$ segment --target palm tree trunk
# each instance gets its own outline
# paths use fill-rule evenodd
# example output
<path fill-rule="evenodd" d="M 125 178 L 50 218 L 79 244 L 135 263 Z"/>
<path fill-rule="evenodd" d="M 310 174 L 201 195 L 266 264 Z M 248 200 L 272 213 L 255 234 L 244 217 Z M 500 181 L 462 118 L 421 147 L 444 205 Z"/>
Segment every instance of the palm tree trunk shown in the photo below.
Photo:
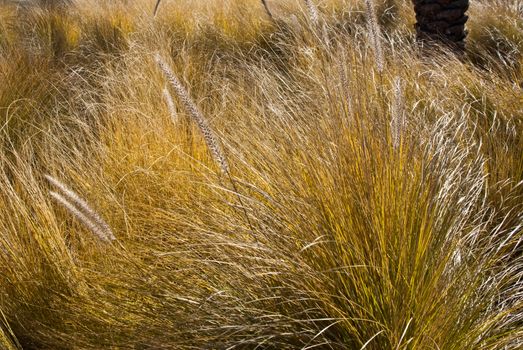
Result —
<path fill-rule="evenodd" d="M 413 0 L 416 16 L 417 23 L 416 24 L 417 38 L 421 41 L 438 42 L 443 43 L 459 50 L 464 50 L 465 46 L 465 40 L 467 33 L 465 29 L 465 24 L 468 19 L 466 12 L 469 6 L 469 0 Z"/>

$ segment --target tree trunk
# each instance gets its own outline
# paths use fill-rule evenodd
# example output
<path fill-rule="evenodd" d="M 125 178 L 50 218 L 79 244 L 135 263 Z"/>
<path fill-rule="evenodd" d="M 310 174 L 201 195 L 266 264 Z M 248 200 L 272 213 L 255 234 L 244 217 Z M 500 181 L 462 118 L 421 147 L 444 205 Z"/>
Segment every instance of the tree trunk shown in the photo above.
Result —
<path fill-rule="evenodd" d="M 417 37 L 419 41 L 426 42 L 436 42 L 443 43 L 455 49 L 464 50 L 465 46 L 465 40 L 467 33 L 465 29 L 465 24 L 468 19 L 466 12 L 469 6 L 469 0 L 413 0 L 417 21 L 416 25 Z"/>

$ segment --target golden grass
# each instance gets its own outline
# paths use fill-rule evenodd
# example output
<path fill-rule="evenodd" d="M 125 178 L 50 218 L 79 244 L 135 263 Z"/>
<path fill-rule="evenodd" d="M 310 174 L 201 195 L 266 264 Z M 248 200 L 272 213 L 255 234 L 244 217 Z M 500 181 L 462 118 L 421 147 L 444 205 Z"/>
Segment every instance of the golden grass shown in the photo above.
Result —
<path fill-rule="evenodd" d="M 457 58 L 443 52 L 422 56 L 414 42 L 409 1 L 376 1 L 377 20 L 382 31 L 383 68 L 376 65 L 373 46 L 369 43 L 363 1 L 348 0 L 316 2 L 322 29 L 312 25 L 306 1 L 266 1 L 274 19 L 269 18 L 261 1 L 163 1 L 153 19 L 154 0 L 129 2 L 84 1 L 64 10 L 28 9 L 26 14 L 4 4 L 0 9 L 0 68 L 4 83 L 0 88 L 1 134 L 0 172 L 0 348 L 15 349 L 171 348 L 176 349 L 516 349 L 522 346 L 523 136 L 523 78 L 518 1 L 480 2 L 471 9 L 469 57 Z M 68 185 L 92 208 L 84 222 L 56 203 L 49 192 L 62 188 L 46 180 L 46 173 Z M 199 112 L 227 160 L 226 175 L 191 113 L 187 98 Z M 172 93 L 174 108 L 165 99 L 166 80 L 154 57 L 159 51 L 186 94 Z M 99 219 L 117 238 L 111 243 L 98 240 L 89 224 Z M 509 56 L 483 38 L 497 29 L 511 49 Z"/>

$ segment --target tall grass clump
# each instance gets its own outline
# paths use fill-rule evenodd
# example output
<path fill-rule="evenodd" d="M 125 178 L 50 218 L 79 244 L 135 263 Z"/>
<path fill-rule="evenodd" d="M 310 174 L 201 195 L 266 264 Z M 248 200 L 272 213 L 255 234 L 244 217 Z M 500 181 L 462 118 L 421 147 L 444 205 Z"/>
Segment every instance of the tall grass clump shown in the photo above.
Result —
<path fill-rule="evenodd" d="M 503 59 L 494 51 L 477 59 L 473 52 L 460 58 L 443 52 L 419 56 L 407 16 L 399 16 L 397 26 L 383 25 L 384 1 L 362 13 L 369 2 L 332 0 L 317 3 L 322 9 L 320 21 L 328 40 L 319 41 L 308 14 L 299 11 L 307 3 L 267 3 L 275 20 L 269 21 L 259 0 L 212 2 L 164 1 L 154 18 L 152 11 L 156 1 L 117 3 L 76 1 L 73 7 L 45 10 L 27 7 L 34 15 L 6 26 L 8 40 L 0 48 L 0 69 L 7 83 L 0 87 L 1 136 L 0 169 L 0 347 L 8 349 L 70 349 L 136 348 L 189 349 L 519 349 L 523 344 L 523 246 L 523 151 L 520 67 Z M 68 44 L 49 51 L 48 41 L 39 33 L 62 32 Z M 377 48 L 370 56 L 368 37 L 373 31 L 382 48 L 381 65 Z M 31 31 L 24 30 L 33 20 L 63 29 Z M 470 23 L 471 37 L 481 32 L 482 16 Z M 0 5 L 6 18 L 19 15 L 10 5 Z M 492 26 L 502 28 L 498 18 L 487 17 Z M 513 12 L 513 7 L 496 2 L 495 6 Z M 376 23 L 366 28 L 363 14 Z M 340 26 L 349 17 L 355 22 Z"/>

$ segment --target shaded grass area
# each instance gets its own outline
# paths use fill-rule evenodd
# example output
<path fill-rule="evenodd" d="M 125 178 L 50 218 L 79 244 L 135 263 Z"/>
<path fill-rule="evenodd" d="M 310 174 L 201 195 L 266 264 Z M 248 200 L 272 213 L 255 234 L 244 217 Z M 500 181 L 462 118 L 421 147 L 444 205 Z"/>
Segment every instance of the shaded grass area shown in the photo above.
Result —
<path fill-rule="evenodd" d="M 0 113 L 2 121 L 0 163 L 0 346 L 9 349 L 171 348 L 176 349 L 516 349 L 522 346 L 522 211 L 523 182 L 521 4 L 517 1 L 476 2 L 471 9 L 469 55 L 459 59 L 443 52 L 424 55 L 413 42 L 410 2 L 382 0 L 376 4 L 385 55 L 383 72 L 378 69 L 362 1 L 322 1 L 319 24 L 314 25 L 303 2 L 267 2 L 276 18 L 272 22 L 258 1 L 216 3 L 191 1 L 163 2 L 155 19 L 151 15 L 155 2 L 80 2 L 72 7 L 50 9 L 3 6 L 0 12 Z M 101 241 L 77 218 L 52 199 L 46 173 L 56 177 L 85 199 L 107 222 L 117 238 L 112 244 Z M 173 89 L 174 112 L 168 108 L 161 91 L 170 85 L 153 59 L 156 52 L 166 60 L 215 135 L 231 169 L 223 175 L 191 113 Z"/>

